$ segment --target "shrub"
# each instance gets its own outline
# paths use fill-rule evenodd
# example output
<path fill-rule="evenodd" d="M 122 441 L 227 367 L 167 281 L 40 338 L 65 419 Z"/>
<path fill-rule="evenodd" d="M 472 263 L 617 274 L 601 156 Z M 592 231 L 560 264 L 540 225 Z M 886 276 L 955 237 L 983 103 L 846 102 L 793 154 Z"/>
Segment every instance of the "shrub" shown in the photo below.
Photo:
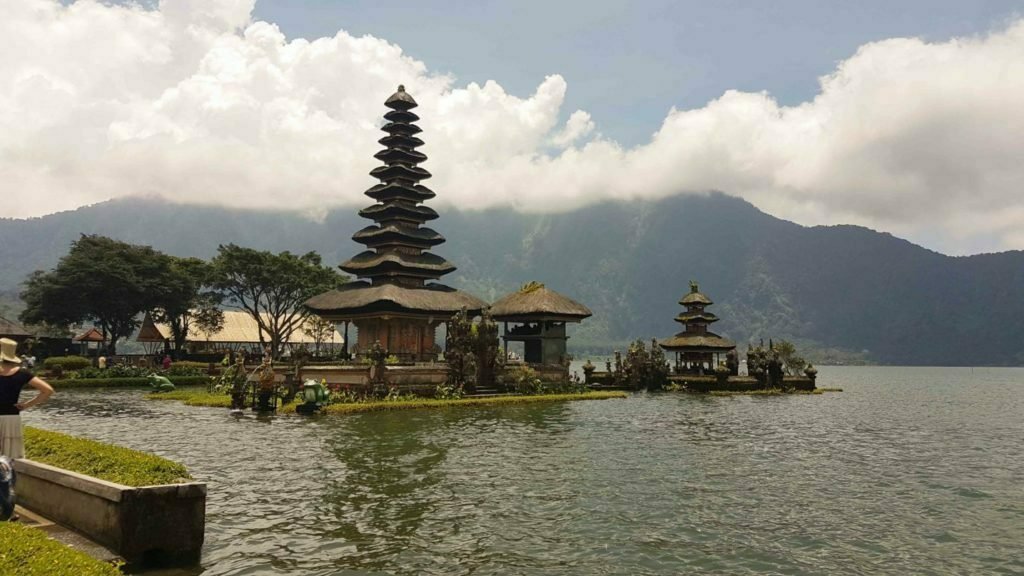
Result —
<path fill-rule="evenodd" d="M 209 362 L 193 361 L 182 361 L 176 361 L 172 363 L 171 367 L 172 369 L 176 367 L 185 368 L 195 368 L 200 369 L 206 371 L 209 367 Z"/>
<path fill-rule="evenodd" d="M 152 369 L 144 368 L 128 365 L 123 365 L 117 364 L 104 369 L 100 369 L 95 367 L 87 367 L 68 373 L 67 377 L 71 379 L 101 379 L 124 378 L 136 378 L 145 377 L 154 372 Z"/>
<path fill-rule="evenodd" d="M 102 378 L 106 376 L 106 371 L 95 367 L 87 367 L 77 370 L 64 373 L 62 378 L 69 379 L 81 379 Z"/>
<path fill-rule="evenodd" d="M 464 396 L 464 391 L 462 387 L 447 382 L 436 385 L 434 398 L 441 400 L 459 399 Z"/>
<path fill-rule="evenodd" d="M 192 480 L 184 466 L 155 455 L 50 431 L 29 427 L 24 427 L 26 457 L 39 462 L 108 481 L 134 487 L 176 483 Z"/>
<path fill-rule="evenodd" d="M 517 394 L 526 395 L 545 394 L 545 387 L 543 382 L 539 377 L 536 371 L 525 365 L 516 365 L 505 370 L 501 377 L 501 383 L 508 389 Z"/>
<path fill-rule="evenodd" d="M 560 394 L 583 393 L 589 391 L 589 387 L 577 374 L 573 373 L 568 376 L 568 378 L 560 382 L 549 382 L 545 383 L 545 393 L 554 394 Z"/>
<path fill-rule="evenodd" d="M 43 367 L 48 370 L 52 370 L 59 367 L 65 371 L 71 371 L 86 368 L 91 366 L 91 359 L 80 356 L 55 356 L 44 359 Z"/>
<path fill-rule="evenodd" d="M 173 376 L 205 376 L 208 372 L 208 365 L 196 366 L 190 364 L 202 364 L 200 363 L 175 363 L 167 370 L 160 373 L 168 377 Z"/>
<path fill-rule="evenodd" d="M 50 538 L 42 530 L 10 522 L 2 522 L 0 526 L 0 573 L 27 576 L 120 576 L 121 572 L 115 565 L 102 562 Z"/>

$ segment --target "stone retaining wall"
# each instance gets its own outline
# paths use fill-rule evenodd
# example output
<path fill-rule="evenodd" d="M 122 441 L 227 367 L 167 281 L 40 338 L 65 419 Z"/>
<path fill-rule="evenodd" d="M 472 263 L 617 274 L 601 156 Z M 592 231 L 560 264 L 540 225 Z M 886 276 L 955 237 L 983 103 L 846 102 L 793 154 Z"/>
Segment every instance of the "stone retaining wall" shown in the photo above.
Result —
<path fill-rule="evenodd" d="M 195 482 L 134 488 L 109 482 L 22 458 L 14 463 L 18 474 L 17 493 L 19 504 L 76 531 L 122 556 L 129 564 L 162 563 L 198 563 L 204 539 L 205 521 L 206 484 Z"/>

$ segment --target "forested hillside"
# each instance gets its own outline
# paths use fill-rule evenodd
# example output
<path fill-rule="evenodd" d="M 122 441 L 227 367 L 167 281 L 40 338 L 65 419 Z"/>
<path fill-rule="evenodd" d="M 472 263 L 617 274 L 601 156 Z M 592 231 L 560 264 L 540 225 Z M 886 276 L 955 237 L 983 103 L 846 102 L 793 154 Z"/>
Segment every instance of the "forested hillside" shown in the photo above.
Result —
<path fill-rule="evenodd" d="M 830 358 L 900 364 L 959 365 L 1024 365 L 1024 251 L 953 258 L 933 252 L 889 235 L 854 226 L 804 227 L 766 215 L 744 201 L 721 194 L 705 196 L 679 196 L 656 202 L 603 204 L 564 214 L 538 215 L 503 211 L 463 212 L 441 209 L 441 218 L 431 225 L 449 239 L 435 250 L 460 267 L 444 280 L 490 301 L 530 280 L 537 280 L 588 305 L 595 314 L 574 331 L 570 346 L 577 350 L 611 350 L 636 337 L 667 336 L 679 329 L 672 319 L 691 278 L 716 302 L 712 310 L 723 319 L 714 328 L 739 342 L 785 336 Z M 102 234 L 135 243 L 146 243 L 174 255 L 210 257 L 222 242 L 262 249 L 321 252 L 325 261 L 339 263 L 361 249 L 349 236 L 365 224 L 352 209 L 336 210 L 318 223 L 291 213 L 273 213 L 179 205 L 139 199 L 117 201 L 27 221 L 0 220 L 0 288 L 10 297 L 31 270 L 52 267 L 79 233 Z"/>

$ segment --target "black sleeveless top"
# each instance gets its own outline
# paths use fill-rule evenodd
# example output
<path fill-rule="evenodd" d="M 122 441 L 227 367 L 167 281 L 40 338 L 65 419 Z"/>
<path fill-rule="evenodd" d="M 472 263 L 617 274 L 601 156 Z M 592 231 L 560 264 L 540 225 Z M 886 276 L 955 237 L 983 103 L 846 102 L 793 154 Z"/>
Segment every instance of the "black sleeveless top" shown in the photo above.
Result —
<path fill-rule="evenodd" d="M 24 368 L 20 368 L 14 374 L 7 376 L 0 375 L 0 416 L 7 415 L 18 415 L 20 411 L 14 405 L 18 403 L 21 390 L 34 378 L 33 374 Z"/>

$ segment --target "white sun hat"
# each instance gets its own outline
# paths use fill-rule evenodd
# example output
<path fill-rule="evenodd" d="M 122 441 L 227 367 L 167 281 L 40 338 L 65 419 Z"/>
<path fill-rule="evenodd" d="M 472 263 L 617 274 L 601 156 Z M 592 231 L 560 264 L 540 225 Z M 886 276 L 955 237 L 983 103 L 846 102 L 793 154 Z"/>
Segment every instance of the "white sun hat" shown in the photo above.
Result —
<path fill-rule="evenodd" d="M 7 338 L 0 338 L 0 361 L 10 363 L 21 364 L 21 359 L 16 355 L 17 342 Z"/>

